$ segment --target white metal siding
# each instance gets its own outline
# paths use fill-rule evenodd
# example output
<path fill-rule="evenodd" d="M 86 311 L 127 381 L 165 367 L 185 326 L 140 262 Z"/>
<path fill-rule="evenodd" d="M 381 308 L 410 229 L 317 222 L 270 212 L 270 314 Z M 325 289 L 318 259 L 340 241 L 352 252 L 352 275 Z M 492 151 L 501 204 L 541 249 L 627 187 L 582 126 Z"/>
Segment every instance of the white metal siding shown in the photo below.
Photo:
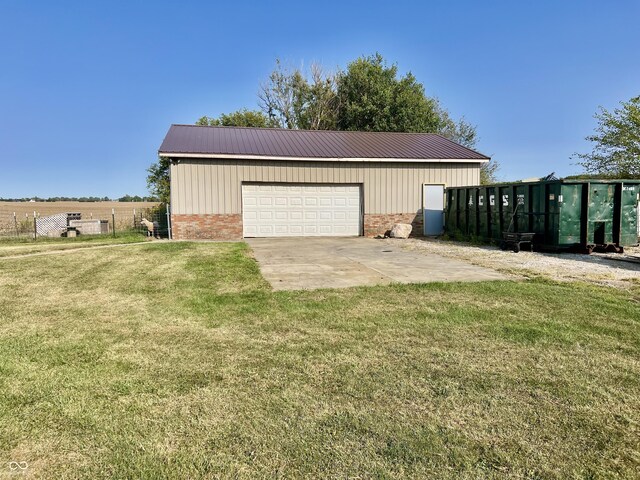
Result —
<path fill-rule="evenodd" d="M 242 185 L 243 235 L 247 237 L 319 236 L 358 236 L 361 230 L 360 199 L 360 185 L 312 184 L 308 185 L 302 184 L 293 185 L 265 183 Z"/>
<path fill-rule="evenodd" d="M 172 211 L 177 214 L 241 214 L 241 183 L 246 182 L 330 183 L 362 184 L 364 214 L 389 214 L 418 212 L 422 207 L 422 184 L 443 184 L 447 187 L 477 185 L 480 179 L 480 163 L 443 163 L 361 162 L 279 161 L 190 159 L 182 159 L 171 167 Z"/>

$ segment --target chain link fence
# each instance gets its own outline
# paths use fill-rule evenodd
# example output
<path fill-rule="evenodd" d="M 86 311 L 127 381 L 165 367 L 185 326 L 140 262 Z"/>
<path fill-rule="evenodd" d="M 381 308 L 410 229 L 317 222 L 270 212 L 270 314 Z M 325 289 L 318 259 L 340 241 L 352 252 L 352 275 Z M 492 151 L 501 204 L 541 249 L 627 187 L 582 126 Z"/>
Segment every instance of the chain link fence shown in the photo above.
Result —
<path fill-rule="evenodd" d="M 166 205 L 165 211 L 155 210 L 144 212 L 138 212 L 137 217 L 134 214 L 133 225 L 133 230 L 138 231 L 150 237 L 171 239 L 170 206 Z"/>
<path fill-rule="evenodd" d="M 113 207 L 109 210 L 104 208 L 96 209 L 96 214 L 88 208 L 84 208 L 84 212 L 67 210 L 68 206 L 59 206 L 61 211 L 55 212 L 56 206 L 51 204 L 46 206 L 46 214 L 39 212 L 37 208 L 29 212 L 24 212 L 24 205 L 11 209 L 12 205 L 0 204 L 0 240 L 7 239 L 37 240 L 43 238 L 71 238 L 92 235 L 113 235 L 129 233 L 136 233 L 156 238 L 171 238 L 170 217 L 170 205 L 161 205 L 145 208 Z"/>

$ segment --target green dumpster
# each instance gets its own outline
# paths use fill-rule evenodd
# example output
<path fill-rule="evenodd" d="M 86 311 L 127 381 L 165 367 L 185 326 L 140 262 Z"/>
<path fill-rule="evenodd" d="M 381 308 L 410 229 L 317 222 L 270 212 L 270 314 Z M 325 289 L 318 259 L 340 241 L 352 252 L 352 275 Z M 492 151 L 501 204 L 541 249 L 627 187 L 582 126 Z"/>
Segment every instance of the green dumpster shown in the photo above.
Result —
<path fill-rule="evenodd" d="M 466 209 L 467 229 L 466 233 L 471 237 L 477 237 L 478 233 L 478 206 L 477 195 L 478 187 L 466 188 Z"/>
<path fill-rule="evenodd" d="M 638 203 L 640 199 L 640 180 L 548 180 L 533 182 L 519 182 L 481 186 L 459 187 L 447 189 L 447 202 L 445 220 L 445 230 L 452 235 L 458 232 L 485 240 L 500 241 L 505 232 L 534 234 L 534 247 L 538 249 L 591 251 L 595 248 L 619 252 L 623 246 L 638 245 Z"/>
<path fill-rule="evenodd" d="M 478 190 L 477 197 L 478 223 L 478 238 L 486 241 L 491 239 L 490 219 L 488 197 L 488 188 L 484 187 L 480 187 Z"/>

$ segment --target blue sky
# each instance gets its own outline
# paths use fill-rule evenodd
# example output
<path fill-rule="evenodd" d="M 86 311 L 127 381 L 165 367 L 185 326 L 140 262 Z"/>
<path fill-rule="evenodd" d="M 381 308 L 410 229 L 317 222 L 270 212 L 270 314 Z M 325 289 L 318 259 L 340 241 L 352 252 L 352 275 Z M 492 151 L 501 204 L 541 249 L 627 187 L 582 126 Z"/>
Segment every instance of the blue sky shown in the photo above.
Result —
<path fill-rule="evenodd" d="M 477 149 L 499 161 L 503 180 L 557 173 L 563 176 L 580 171 L 570 154 L 590 149 L 584 139 L 595 127 L 593 116 L 599 105 L 609 108 L 640 93 L 640 1 L 460 1 L 272 2 L 114 1 L 50 2 L 0 0 L 0 197 L 145 194 L 146 167 L 155 161 L 158 148 L 170 123 L 192 123 L 203 115 L 213 116 L 243 107 L 257 108 L 257 86 L 269 75 L 277 57 L 295 66 L 317 61 L 330 68 L 343 67 L 352 59 L 379 51 L 389 62 L 397 62 L 401 72 L 412 71 L 431 96 L 436 96 L 455 117 L 463 116 L 477 126 L 480 139 Z"/>

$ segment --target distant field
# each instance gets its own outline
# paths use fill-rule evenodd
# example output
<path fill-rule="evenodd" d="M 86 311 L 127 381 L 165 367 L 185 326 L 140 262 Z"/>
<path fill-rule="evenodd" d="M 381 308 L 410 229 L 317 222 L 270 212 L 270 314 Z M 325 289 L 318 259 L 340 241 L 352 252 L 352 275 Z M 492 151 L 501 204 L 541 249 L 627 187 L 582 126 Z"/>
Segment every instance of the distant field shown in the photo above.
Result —
<path fill-rule="evenodd" d="M 19 223 L 27 221 L 27 216 L 32 222 L 34 211 L 40 216 L 46 216 L 54 214 L 72 212 L 81 214 L 83 219 L 98 219 L 111 220 L 112 209 L 115 210 L 117 227 L 124 228 L 133 224 L 134 208 L 137 215 L 159 204 L 155 202 L 92 202 L 63 201 L 59 202 L 0 202 L 0 233 L 15 230 L 14 211 Z"/>

